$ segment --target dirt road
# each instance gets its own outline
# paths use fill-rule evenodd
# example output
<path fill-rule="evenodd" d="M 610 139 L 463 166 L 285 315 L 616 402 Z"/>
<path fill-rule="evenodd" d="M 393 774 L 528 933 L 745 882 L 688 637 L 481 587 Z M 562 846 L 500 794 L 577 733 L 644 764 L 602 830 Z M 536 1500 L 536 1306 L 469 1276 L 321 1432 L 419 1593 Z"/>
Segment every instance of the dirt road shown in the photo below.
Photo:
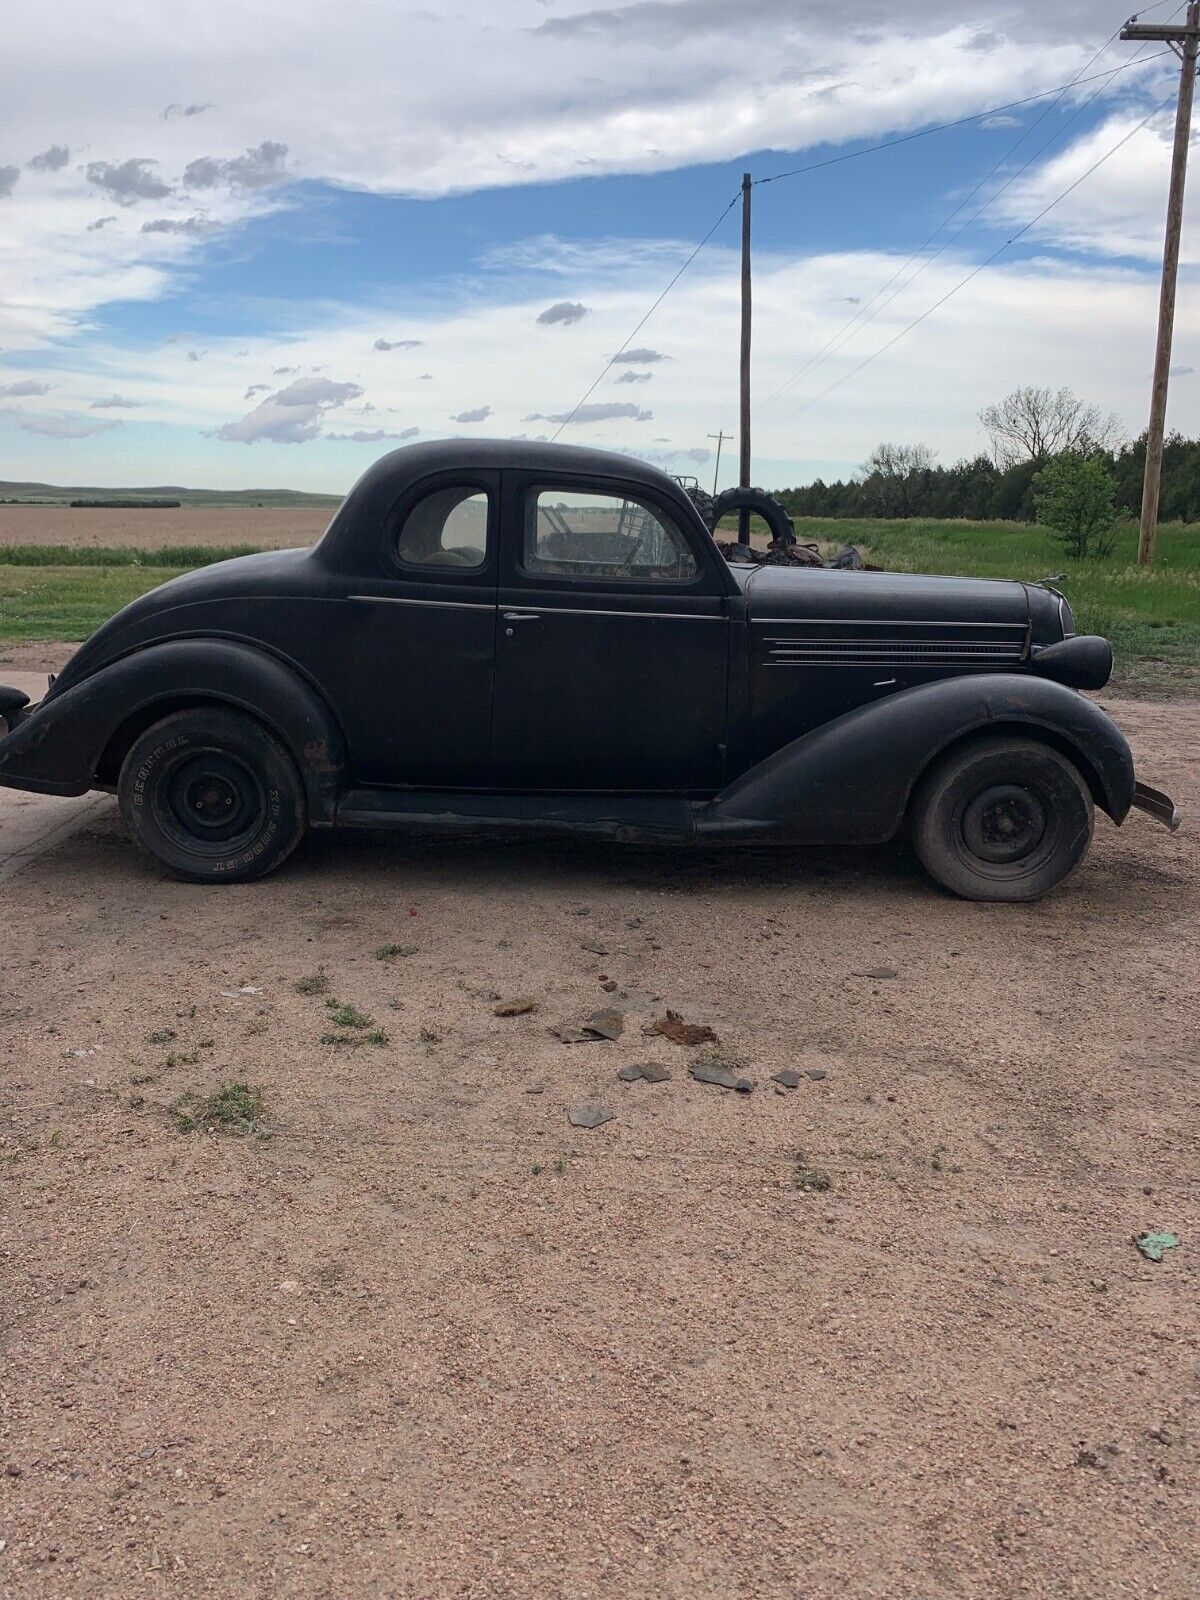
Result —
<path fill-rule="evenodd" d="M 711 859 L 542 846 L 449 848 L 320 839 L 264 885 L 203 891 L 166 881 L 136 857 L 107 812 L 4 884 L 0 940 L 0 1592 L 7 1596 L 571 1597 L 857 1597 L 1193 1596 L 1200 1591 L 1200 1079 L 1199 926 L 1200 702 L 1120 706 L 1147 776 L 1178 793 L 1188 821 L 1173 839 L 1137 816 L 1120 833 L 1101 818 L 1092 862 L 1065 891 L 1036 908 L 966 906 L 932 890 L 904 852 Z M 668 1007 L 714 1028 L 756 1088 L 737 1096 L 688 1077 L 696 1053 L 641 1030 Z M 263 1090 L 262 1136 L 182 1130 L 172 1109 L 238 1079 Z M 564 1045 L 549 1031 L 605 1005 L 625 1014 L 617 1042 Z M 1132 1236 L 1161 1228 L 1182 1241 L 1158 1265 L 1142 1258 Z M 621 1064 L 665 1063 L 670 1082 L 618 1082 Z M 610 1107 L 615 1119 L 588 1132 L 567 1123 L 582 1102 Z M 537 1011 L 498 1018 L 495 1003 L 525 995 Z M 324 969 L 325 992 L 296 992 Z"/>
<path fill-rule="evenodd" d="M 77 548 L 112 546 L 151 549 L 166 545 L 224 547 L 248 544 L 263 548 L 288 548 L 313 544 L 327 526 L 335 508 L 195 507 L 149 510 L 55 506 L 0 505 L 0 545 L 65 545 Z"/>

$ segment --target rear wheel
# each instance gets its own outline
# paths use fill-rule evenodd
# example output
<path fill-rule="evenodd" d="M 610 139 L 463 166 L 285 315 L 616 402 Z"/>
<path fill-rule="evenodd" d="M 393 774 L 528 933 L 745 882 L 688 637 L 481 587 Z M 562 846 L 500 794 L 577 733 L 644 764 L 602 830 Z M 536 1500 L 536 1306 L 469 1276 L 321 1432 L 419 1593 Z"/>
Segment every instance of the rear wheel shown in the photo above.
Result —
<path fill-rule="evenodd" d="M 118 791 L 122 815 L 133 838 L 150 855 L 178 877 L 197 882 L 245 881 L 265 875 L 283 862 L 303 837 L 307 821 L 303 783 L 289 754 L 277 739 L 251 717 L 225 707 L 199 706 L 176 713 L 149 728 L 133 744 L 121 767 Z"/>
<path fill-rule="evenodd" d="M 935 880 L 963 898 L 996 901 L 1027 901 L 1037 899 L 1064 881 L 1083 861 L 1093 836 L 1094 812 L 1091 794 L 1076 767 L 1055 749 L 1032 739 L 1007 737 L 979 741 L 952 752 L 925 776 L 914 795 L 910 811 L 910 830 L 916 853 Z"/>

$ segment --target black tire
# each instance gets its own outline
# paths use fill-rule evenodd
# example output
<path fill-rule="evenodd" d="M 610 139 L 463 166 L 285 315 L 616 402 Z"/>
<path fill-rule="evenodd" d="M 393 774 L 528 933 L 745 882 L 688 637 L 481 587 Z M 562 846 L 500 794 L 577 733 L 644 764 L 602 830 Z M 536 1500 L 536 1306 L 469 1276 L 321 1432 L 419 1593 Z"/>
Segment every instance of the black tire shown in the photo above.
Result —
<path fill-rule="evenodd" d="M 977 740 L 950 753 L 921 780 L 911 802 L 908 825 L 916 853 L 931 876 L 955 894 L 972 900 L 1010 902 L 1036 900 L 1065 881 L 1081 865 L 1093 837 L 1094 811 L 1091 793 L 1076 767 L 1057 750 L 1034 739 L 1008 736 Z"/>
<path fill-rule="evenodd" d="M 716 498 L 713 508 L 714 522 L 709 525 L 714 527 L 727 515 L 744 509 L 759 516 L 765 521 L 774 541 L 784 547 L 796 544 L 794 524 L 781 503 L 762 489 L 733 487 L 721 492 Z"/>
<path fill-rule="evenodd" d="M 714 497 L 700 487 L 688 487 L 685 492 L 696 508 L 710 533 L 715 526 L 714 507 Z"/>
<path fill-rule="evenodd" d="M 133 743 L 122 765 L 118 787 L 122 817 L 137 845 L 176 876 L 194 882 L 240 882 L 260 877 L 280 866 L 306 832 L 306 804 L 302 780 L 290 755 L 276 737 L 250 716 L 221 706 L 199 706 L 178 712 L 151 726 Z"/>

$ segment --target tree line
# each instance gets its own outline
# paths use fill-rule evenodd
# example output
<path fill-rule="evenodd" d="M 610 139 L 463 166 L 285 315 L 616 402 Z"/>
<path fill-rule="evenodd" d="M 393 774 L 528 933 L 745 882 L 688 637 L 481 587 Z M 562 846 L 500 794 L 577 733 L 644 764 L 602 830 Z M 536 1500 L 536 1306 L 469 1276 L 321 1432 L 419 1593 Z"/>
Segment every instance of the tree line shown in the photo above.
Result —
<path fill-rule="evenodd" d="M 1037 521 L 1037 479 L 1049 462 L 1067 456 L 1092 462 L 1111 484 L 1115 515 L 1136 517 L 1140 511 L 1147 435 L 1122 440 L 1116 418 L 1103 416 L 1067 390 L 1021 389 L 979 414 L 992 449 L 949 466 L 939 465 L 933 452 L 923 445 L 880 445 L 851 479 L 832 482 L 822 480 L 778 494 L 790 515 L 835 518 L 962 518 L 972 520 Z M 1175 432 L 1166 440 L 1160 508 L 1162 521 L 1200 521 L 1200 441 Z"/>

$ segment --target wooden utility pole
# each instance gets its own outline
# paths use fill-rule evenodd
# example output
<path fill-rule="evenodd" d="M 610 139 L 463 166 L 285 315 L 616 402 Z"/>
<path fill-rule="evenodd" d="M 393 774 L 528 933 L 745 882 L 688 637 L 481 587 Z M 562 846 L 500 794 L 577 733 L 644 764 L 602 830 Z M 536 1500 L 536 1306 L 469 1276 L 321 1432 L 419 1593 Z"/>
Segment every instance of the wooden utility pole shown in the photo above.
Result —
<path fill-rule="evenodd" d="M 751 457 L 750 373 L 751 353 L 751 196 L 752 182 L 751 173 L 743 173 L 742 187 L 741 282 L 740 385 L 740 432 L 739 485 L 744 488 L 750 487 Z M 749 511 L 741 511 L 739 519 L 739 538 L 744 543 L 749 541 Z"/>
<path fill-rule="evenodd" d="M 1147 441 L 1138 555 L 1139 565 L 1151 565 L 1154 555 L 1160 493 L 1184 197 L 1197 58 L 1200 51 L 1200 0 L 1189 2 L 1185 25 L 1145 25 L 1132 21 L 1121 30 L 1122 41 L 1168 42 L 1182 60 L 1167 215 L 1156 350 Z"/>
<path fill-rule="evenodd" d="M 707 437 L 716 441 L 717 446 L 713 485 L 713 497 L 716 498 L 722 444 L 728 438 L 733 438 L 722 429 L 717 433 L 709 433 Z"/>

